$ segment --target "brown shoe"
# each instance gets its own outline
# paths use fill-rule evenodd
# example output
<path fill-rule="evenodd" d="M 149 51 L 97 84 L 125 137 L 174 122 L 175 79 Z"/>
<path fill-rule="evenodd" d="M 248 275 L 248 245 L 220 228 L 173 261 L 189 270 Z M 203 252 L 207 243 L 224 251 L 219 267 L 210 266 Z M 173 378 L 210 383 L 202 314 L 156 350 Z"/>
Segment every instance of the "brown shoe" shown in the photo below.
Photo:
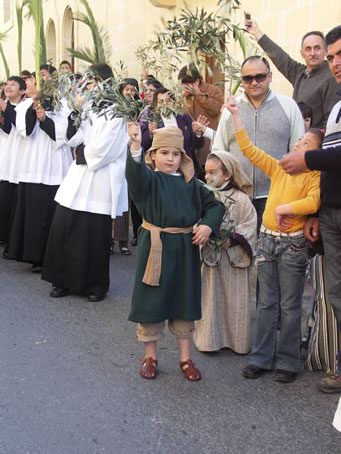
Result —
<path fill-rule="evenodd" d="M 193 382 L 195 381 L 199 381 L 201 378 L 201 374 L 199 370 L 191 359 L 186 360 L 188 361 L 180 362 L 180 367 L 186 379 Z"/>
<path fill-rule="evenodd" d="M 157 364 L 158 364 L 157 360 L 151 357 L 146 357 L 148 358 L 144 358 L 140 372 L 141 377 L 145 379 L 155 379 L 157 374 Z"/>
<path fill-rule="evenodd" d="M 320 380 L 318 384 L 317 385 L 318 390 L 325 393 L 341 393 L 341 375 L 331 374 L 326 377 Z"/>

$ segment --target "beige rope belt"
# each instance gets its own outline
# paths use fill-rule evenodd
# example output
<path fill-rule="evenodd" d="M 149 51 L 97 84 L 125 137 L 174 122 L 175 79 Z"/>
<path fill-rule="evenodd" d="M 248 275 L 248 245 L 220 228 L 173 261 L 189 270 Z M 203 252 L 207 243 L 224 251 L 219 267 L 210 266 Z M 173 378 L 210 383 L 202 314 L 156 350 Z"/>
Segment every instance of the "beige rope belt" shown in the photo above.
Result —
<path fill-rule="evenodd" d="M 150 231 L 151 241 L 151 245 L 149 254 L 142 282 L 149 285 L 154 286 L 160 286 L 160 281 L 162 262 L 162 249 L 161 232 L 175 234 L 185 234 L 193 232 L 193 227 L 182 228 L 174 227 L 161 228 L 147 222 L 148 221 L 143 220 L 142 227 L 146 230 Z"/>

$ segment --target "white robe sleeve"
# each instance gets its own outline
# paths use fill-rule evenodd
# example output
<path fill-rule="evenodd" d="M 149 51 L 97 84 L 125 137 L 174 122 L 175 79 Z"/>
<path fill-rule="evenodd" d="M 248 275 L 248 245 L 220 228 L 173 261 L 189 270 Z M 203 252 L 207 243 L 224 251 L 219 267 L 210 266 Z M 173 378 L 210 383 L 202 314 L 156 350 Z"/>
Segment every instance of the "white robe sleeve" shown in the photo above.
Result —
<path fill-rule="evenodd" d="M 27 137 L 26 132 L 26 114 L 28 109 L 32 106 L 33 102 L 32 98 L 27 98 L 27 99 L 21 102 L 15 107 L 16 113 L 16 129 L 20 135 L 26 138 Z M 37 123 L 32 132 L 32 135 L 38 126 L 39 127 Z"/>
<path fill-rule="evenodd" d="M 126 126 L 122 118 L 115 118 L 108 121 L 103 114 L 103 116 L 92 118 L 92 130 L 90 140 L 85 144 L 84 153 L 87 164 L 89 170 L 94 171 L 115 161 L 121 157 L 122 153 L 126 153 L 127 146 L 129 139 Z"/>

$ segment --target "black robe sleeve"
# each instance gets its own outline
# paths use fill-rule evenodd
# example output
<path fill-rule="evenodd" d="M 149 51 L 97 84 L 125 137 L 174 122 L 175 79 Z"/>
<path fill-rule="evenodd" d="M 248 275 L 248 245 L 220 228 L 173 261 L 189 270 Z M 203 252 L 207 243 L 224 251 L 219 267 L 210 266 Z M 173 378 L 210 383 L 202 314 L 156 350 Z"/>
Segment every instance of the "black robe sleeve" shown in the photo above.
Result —
<path fill-rule="evenodd" d="M 55 129 L 55 125 L 53 120 L 50 118 L 48 117 L 47 116 L 43 122 L 40 122 L 40 128 L 54 141 L 56 141 Z"/>
<path fill-rule="evenodd" d="M 14 106 L 8 102 L 7 107 L 4 113 L 4 118 L 3 131 L 7 134 L 9 134 L 11 130 L 12 126 L 16 124 L 16 115 L 15 106 Z"/>
<path fill-rule="evenodd" d="M 25 117 L 26 127 L 26 136 L 30 136 L 32 133 L 36 124 L 37 120 L 36 112 L 32 106 L 31 106 L 27 109 Z"/>
<path fill-rule="evenodd" d="M 70 140 L 77 132 L 78 130 L 79 129 L 74 126 L 74 122 L 73 118 L 72 118 L 75 113 L 73 112 L 69 115 L 68 120 L 67 135 L 67 139 Z"/>
<path fill-rule="evenodd" d="M 76 149 L 76 165 L 82 165 L 87 164 L 84 153 L 84 144 L 80 144 Z"/>

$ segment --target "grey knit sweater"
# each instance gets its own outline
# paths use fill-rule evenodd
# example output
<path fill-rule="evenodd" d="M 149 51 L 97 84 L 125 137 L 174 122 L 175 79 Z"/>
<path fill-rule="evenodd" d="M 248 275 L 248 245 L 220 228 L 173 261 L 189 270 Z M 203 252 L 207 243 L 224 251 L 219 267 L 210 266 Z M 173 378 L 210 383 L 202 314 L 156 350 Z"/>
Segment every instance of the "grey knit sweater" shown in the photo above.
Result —
<path fill-rule="evenodd" d="M 293 99 L 297 102 L 303 102 L 307 104 L 312 108 L 313 114 L 313 118 L 312 127 L 325 128 L 328 117 L 334 105 L 341 99 L 341 95 L 338 91 L 339 89 L 334 78 L 331 74 L 326 60 L 317 68 L 308 73 L 306 65 L 298 62 L 293 59 L 279 46 L 270 39 L 266 34 L 257 42 L 267 54 L 277 68 L 283 75 L 293 86 Z"/>
<path fill-rule="evenodd" d="M 292 147 L 295 142 L 304 135 L 304 126 L 302 116 L 296 103 L 289 97 L 276 94 L 270 90 L 267 96 L 259 108 L 255 109 L 248 97 L 244 94 L 238 99 L 240 116 L 247 132 L 252 142 L 258 147 L 277 159 L 281 159 Z M 232 116 L 228 110 L 224 109 L 220 119 L 217 131 L 215 135 L 212 151 L 222 150 L 229 151 L 238 159 L 247 175 L 253 183 L 253 198 L 267 197 L 270 185 L 270 179 L 259 169 L 254 167 L 250 162 L 242 153 L 239 148 L 235 138 Z"/>

